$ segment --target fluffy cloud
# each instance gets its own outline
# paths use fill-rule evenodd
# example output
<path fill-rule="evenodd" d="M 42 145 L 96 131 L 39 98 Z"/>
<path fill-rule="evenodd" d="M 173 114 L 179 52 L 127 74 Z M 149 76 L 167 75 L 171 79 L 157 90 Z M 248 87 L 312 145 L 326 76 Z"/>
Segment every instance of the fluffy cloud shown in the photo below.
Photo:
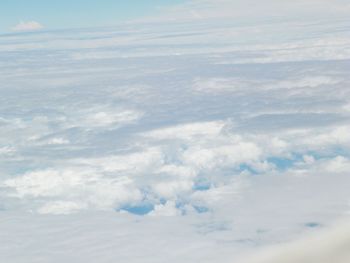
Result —
<path fill-rule="evenodd" d="M 139 190 L 133 184 L 132 180 L 124 176 L 112 178 L 104 178 L 103 174 L 99 174 L 98 172 L 91 169 L 65 169 L 61 171 L 57 170 L 46 170 L 31 172 L 16 178 L 6 180 L 2 185 L 12 188 L 16 190 L 15 196 L 25 199 L 27 197 L 34 198 L 39 201 L 47 200 L 44 205 L 38 208 L 38 213 L 68 214 L 68 213 L 89 208 L 100 209 L 108 209 L 141 200 L 142 196 Z"/>
<path fill-rule="evenodd" d="M 154 209 L 149 215 L 152 216 L 176 216 L 181 214 L 181 213 L 176 207 L 176 203 L 173 201 L 167 201 L 164 205 L 162 204 L 156 205 Z"/>
<path fill-rule="evenodd" d="M 36 205 L 45 203 L 37 210 L 41 213 L 67 213 L 83 209 L 121 209 L 126 205 L 142 205 L 144 201 L 153 205 L 158 209 L 163 209 L 163 200 L 170 200 L 181 204 L 183 211 L 190 212 L 190 207 L 203 207 L 214 210 L 228 200 L 234 200 L 247 190 L 248 181 L 232 180 L 241 176 L 258 174 L 265 176 L 271 174 L 279 174 L 303 176 L 327 172 L 331 174 L 344 174 L 349 168 L 348 158 L 331 151 L 333 147 L 347 146 L 346 127 L 339 127 L 330 132 L 328 128 L 320 129 L 301 129 L 294 131 L 287 130 L 274 135 L 243 133 L 239 135 L 234 132 L 234 125 L 229 121 L 194 123 L 165 127 L 138 134 L 135 139 L 139 140 L 139 147 L 131 152 L 95 158 L 75 158 L 63 163 L 64 169 L 54 166 L 50 169 L 33 171 L 4 181 L 3 184 L 6 188 L 16 190 L 12 195 L 25 200 L 28 196 L 38 201 Z M 322 158 L 309 152 L 314 150 L 319 155 L 328 154 Z"/>
<path fill-rule="evenodd" d="M 22 21 L 11 29 L 14 31 L 35 31 L 40 30 L 44 28 L 40 23 L 35 21 L 31 21 L 25 22 Z"/>

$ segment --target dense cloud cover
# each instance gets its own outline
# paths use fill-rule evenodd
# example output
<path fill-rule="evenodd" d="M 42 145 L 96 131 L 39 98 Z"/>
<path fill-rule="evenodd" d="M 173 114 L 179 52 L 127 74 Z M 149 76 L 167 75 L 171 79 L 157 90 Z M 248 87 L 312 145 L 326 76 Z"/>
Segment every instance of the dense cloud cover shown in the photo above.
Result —
<path fill-rule="evenodd" d="M 0 40 L 0 217 L 1 223 L 0 250 L 8 262 L 97 262 L 152 262 L 232 262 L 250 251 L 317 232 L 349 214 L 350 124 L 350 48 L 349 19 L 307 21 L 275 20 L 240 22 L 231 20 L 207 20 L 202 17 L 185 23 L 153 24 L 130 24 L 123 27 L 1 35 Z"/>

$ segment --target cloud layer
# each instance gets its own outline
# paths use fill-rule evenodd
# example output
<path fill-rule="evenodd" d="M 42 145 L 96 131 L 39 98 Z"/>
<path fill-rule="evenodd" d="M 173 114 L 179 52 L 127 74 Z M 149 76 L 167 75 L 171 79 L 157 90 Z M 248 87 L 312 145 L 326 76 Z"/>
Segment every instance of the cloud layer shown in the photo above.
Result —
<path fill-rule="evenodd" d="M 230 19 L 217 19 L 218 9 L 223 8 L 231 12 L 232 2 L 195 1 L 189 4 L 200 11 L 197 15 L 214 19 L 189 19 L 180 23 L 142 24 L 130 23 L 122 27 L 7 35 L 0 38 L 0 216 L 4 224 L 0 224 L 0 253 L 9 262 L 37 262 L 38 256 L 47 262 L 97 262 L 125 261 L 130 262 L 235 262 L 244 255 L 276 244 L 294 241 L 304 235 L 326 231 L 337 218 L 347 217 L 349 211 L 350 127 L 350 81 L 348 71 L 350 58 L 349 21 L 345 19 L 314 18 L 297 20 L 281 17 L 270 20 L 251 20 L 248 24 Z M 290 249 L 279 248 L 270 255 L 273 260 L 290 254 Z M 324 249 L 325 257 L 332 254 Z M 23 253 L 18 254 L 19 245 Z"/>

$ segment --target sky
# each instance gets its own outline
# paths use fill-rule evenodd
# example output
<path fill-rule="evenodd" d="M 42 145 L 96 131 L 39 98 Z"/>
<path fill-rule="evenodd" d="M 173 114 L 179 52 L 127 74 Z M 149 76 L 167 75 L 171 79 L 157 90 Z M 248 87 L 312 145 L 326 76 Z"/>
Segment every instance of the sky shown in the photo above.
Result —
<path fill-rule="evenodd" d="M 117 262 L 144 263 L 218 263 L 261 263 L 288 262 L 328 263 L 336 257 L 338 263 L 349 263 L 350 179 L 350 33 L 349 6 L 345 0 L 297 0 L 293 1 L 261 0 L 194 0 L 184 3 L 156 3 L 140 8 L 139 15 L 125 11 L 125 20 L 107 22 L 111 10 L 96 0 L 94 10 L 101 10 L 94 19 L 87 19 L 77 6 L 67 13 L 68 2 L 59 1 L 29 9 L 8 0 L 7 25 L 0 37 L 0 258 L 6 263 Z M 132 4 L 118 9 L 114 10 L 131 10 Z M 152 6 L 165 6 L 159 11 Z M 57 14 L 53 11 L 60 2 Z"/>
<path fill-rule="evenodd" d="M 331 19 L 342 19 L 350 15 L 350 4 L 345 0 L 298 0 L 294 1 L 264 0 L 259 1 L 251 0 L 165 0 L 138 1 L 88 0 L 68 0 L 56 1 L 34 0 L 29 1 L 21 0 L 2 0 L 0 6 L 0 33 L 7 33 L 13 31 L 21 31 L 50 30 L 69 28 L 79 28 L 111 26 L 116 26 L 126 22 L 143 22 L 167 21 L 178 22 L 191 20 L 220 19 L 229 18 L 238 21 L 243 20 L 247 22 L 285 18 L 304 20 L 316 19 L 321 17 Z"/>
<path fill-rule="evenodd" d="M 122 22 L 145 16 L 150 16 L 159 13 L 164 8 L 185 2 L 185 0 L 132 0 L 128 1 L 116 0 L 62 0 L 58 1 L 34 0 L 3 0 L 0 4 L 0 32 L 4 32 L 8 31 L 22 21 L 35 21 L 50 29 L 108 26 L 117 25 Z"/>

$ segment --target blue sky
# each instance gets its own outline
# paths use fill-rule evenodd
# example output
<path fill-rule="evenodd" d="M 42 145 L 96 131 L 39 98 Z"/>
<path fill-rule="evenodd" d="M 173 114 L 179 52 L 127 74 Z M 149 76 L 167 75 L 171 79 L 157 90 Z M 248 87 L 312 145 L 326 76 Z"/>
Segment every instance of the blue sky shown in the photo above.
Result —
<path fill-rule="evenodd" d="M 254 0 L 195 0 L 131 0 L 127 1 L 117 0 L 58 0 L 54 1 L 38 0 L 0 0 L 0 33 L 15 31 L 29 31 L 43 28 L 47 30 L 57 29 L 91 27 L 114 26 L 128 20 L 141 19 L 145 17 L 158 18 L 182 21 L 201 19 L 214 19 L 222 18 L 238 20 L 255 21 L 261 19 L 269 19 L 273 17 L 309 20 L 321 18 L 347 18 L 350 13 L 350 7 L 345 0 L 297 0 L 293 1 L 261 0 L 255 3 Z"/>
<path fill-rule="evenodd" d="M 21 21 L 36 21 L 40 23 L 46 28 L 50 29 L 61 28 L 89 27 L 111 25 L 115 25 L 126 20 L 138 18 L 145 16 L 152 15 L 162 12 L 161 8 L 185 2 L 185 0 L 130 0 L 126 1 L 122 0 L 58 0 L 54 1 L 40 0 L 2 0 L 0 4 L 0 32 L 8 31 Z"/>

